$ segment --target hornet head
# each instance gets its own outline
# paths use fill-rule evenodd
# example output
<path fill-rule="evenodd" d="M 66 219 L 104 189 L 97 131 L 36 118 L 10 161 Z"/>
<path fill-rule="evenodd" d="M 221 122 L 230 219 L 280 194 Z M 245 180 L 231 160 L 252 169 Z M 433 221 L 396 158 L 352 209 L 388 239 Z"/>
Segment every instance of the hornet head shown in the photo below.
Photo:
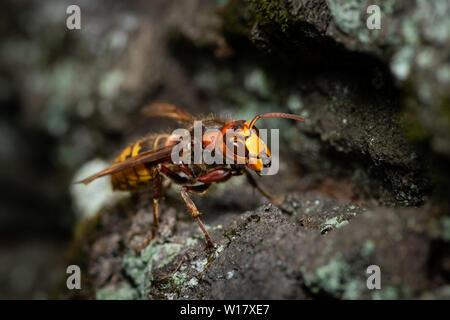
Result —
<path fill-rule="evenodd" d="M 263 168 L 270 167 L 271 163 L 271 154 L 269 149 L 263 140 L 259 136 L 259 131 L 254 125 L 257 120 L 261 118 L 287 118 L 296 120 L 305 121 L 305 119 L 295 115 L 283 113 L 269 113 L 255 116 L 251 122 L 243 120 L 233 121 L 226 124 L 222 129 L 223 143 L 223 150 L 225 150 L 225 155 L 228 159 L 232 159 L 237 163 L 244 164 L 251 169 L 257 172 L 261 172 Z"/>

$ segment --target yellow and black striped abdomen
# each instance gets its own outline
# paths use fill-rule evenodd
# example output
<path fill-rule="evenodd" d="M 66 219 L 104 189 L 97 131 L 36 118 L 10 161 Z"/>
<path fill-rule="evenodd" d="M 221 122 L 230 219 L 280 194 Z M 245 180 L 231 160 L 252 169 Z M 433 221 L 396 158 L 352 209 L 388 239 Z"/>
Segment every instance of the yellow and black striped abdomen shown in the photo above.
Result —
<path fill-rule="evenodd" d="M 140 164 L 134 167 L 112 174 L 111 179 L 113 190 L 122 190 L 131 191 L 143 189 L 147 189 L 152 187 L 156 172 L 156 166 Z M 135 143 L 126 147 L 116 159 L 114 162 L 117 163 L 121 162 L 131 157 L 139 155 L 140 153 L 159 148 L 164 147 L 167 142 L 169 134 L 161 134 L 159 135 L 151 135 L 141 139 Z"/>

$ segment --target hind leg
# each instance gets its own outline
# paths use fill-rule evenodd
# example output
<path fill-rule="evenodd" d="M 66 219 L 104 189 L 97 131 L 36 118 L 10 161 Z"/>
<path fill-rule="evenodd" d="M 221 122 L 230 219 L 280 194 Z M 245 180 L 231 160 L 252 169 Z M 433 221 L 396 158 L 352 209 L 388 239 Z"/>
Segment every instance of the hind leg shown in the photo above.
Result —
<path fill-rule="evenodd" d="M 155 171 L 154 197 L 153 200 L 153 221 L 152 238 L 154 238 L 159 228 L 159 199 L 161 198 L 162 192 L 162 181 L 160 173 Z"/>
<path fill-rule="evenodd" d="M 158 230 L 159 228 L 159 199 L 161 198 L 162 194 L 162 181 L 161 176 L 158 171 L 155 171 L 153 175 L 155 177 L 154 184 L 153 207 L 153 225 L 151 234 L 146 237 L 144 241 L 136 250 L 138 252 L 142 251 L 145 247 L 147 247 L 151 240 L 155 238 Z"/>

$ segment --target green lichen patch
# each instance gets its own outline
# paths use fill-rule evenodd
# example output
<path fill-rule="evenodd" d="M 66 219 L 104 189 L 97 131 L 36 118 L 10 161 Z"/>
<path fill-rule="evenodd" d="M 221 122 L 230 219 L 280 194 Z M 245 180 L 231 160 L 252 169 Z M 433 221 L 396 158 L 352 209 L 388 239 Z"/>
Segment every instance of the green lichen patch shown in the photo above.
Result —
<path fill-rule="evenodd" d="M 172 279 L 174 283 L 177 287 L 181 287 L 185 284 L 187 276 L 187 274 L 182 272 L 178 272 L 178 271 L 172 275 Z"/>
<path fill-rule="evenodd" d="M 354 31 L 359 29 L 362 23 L 360 17 L 363 11 L 364 7 L 363 2 L 355 0 L 350 1 L 330 0 L 328 2 L 331 14 L 332 14 L 335 22 L 340 29 L 346 33 L 351 33 Z"/>
<path fill-rule="evenodd" d="M 358 282 L 350 277 L 350 267 L 339 255 L 334 258 L 326 265 L 322 266 L 317 269 L 314 276 L 305 278 L 305 284 L 310 288 L 312 293 L 317 294 L 321 291 L 324 291 L 334 297 L 341 296 L 344 298 L 358 298 L 360 292 L 364 284 Z"/>
<path fill-rule="evenodd" d="M 163 267 L 174 261 L 174 259 L 180 252 L 184 245 L 173 243 L 165 243 L 161 244 L 157 243 L 150 243 L 147 247 L 138 254 L 134 250 L 123 257 L 122 264 L 123 268 L 127 275 L 131 278 L 138 289 L 139 294 L 141 298 L 147 298 L 150 291 L 152 283 L 154 279 L 153 274 L 154 269 Z"/>
<path fill-rule="evenodd" d="M 134 300 L 139 297 L 138 293 L 135 288 L 133 288 L 128 282 L 123 282 L 116 285 L 110 285 L 100 288 L 96 290 L 96 294 L 95 296 L 97 300 Z"/>
<path fill-rule="evenodd" d="M 360 299 L 367 288 L 366 285 L 363 271 L 365 270 L 364 266 L 367 265 L 365 261 L 356 259 L 351 262 L 345 259 L 339 252 L 327 261 L 327 263 L 317 267 L 315 270 L 307 271 L 304 267 L 300 268 L 301 278 L 302 285 L 314 296 L 325 296 L 334 298 L 351 299 Z"/>

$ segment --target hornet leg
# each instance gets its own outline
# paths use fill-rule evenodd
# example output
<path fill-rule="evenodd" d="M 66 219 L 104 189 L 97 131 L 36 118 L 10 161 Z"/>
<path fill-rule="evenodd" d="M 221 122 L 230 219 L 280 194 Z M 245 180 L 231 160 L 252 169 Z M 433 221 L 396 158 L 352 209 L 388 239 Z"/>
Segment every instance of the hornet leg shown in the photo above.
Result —
<path fill-rule="evenodd" d="M 181 194 L 193 217 L 196 219 L 199 226 L 204 234 L 207 245 L 207 248 L 213 248 L 213 243 L 210 235 L 203 224 L 199 217 L 200 213 L 192 200 L 189 196 L 188 191 L 191 191 L 201 193 L 205 192 L 212 182 L 217 182 L 224 181 L 228 179 L 232 176 L 232 170 L 224 169 L 217 169 L 209 172 L 204 175 L 197 178 L 198 181 L 204 183 L 203 185 L 195 186 L 183 186 L 181 190 Z"/>
<path fill-rule="evenodd" d="M 162 193 L 162 185 L 161 176 L 159 172 L 155 172 L 155 185 L 154 189 L 153 208 L 153 215 L 154 217 L 153 221 L 152 238 L 154 238 L 159 227 L 159 198 L 161 197 Z"/>
<path fill-rule="evenodd" d="M 257 183 L 251 174 L 251 173 L 246 170 L 245 169 L 245 173 L 247 180 L 251 186 L 252 185 L 255 188 L 265 197 L 270 201 L 274 203 L 279 205 L 283 203 L 285 197 L 278 199 L 265 192 Z"/>
<path fill-rule="evenodd" d="M 159 198 L 161 197 L 162 193 L 162 182 L 160 173 L 156 170 L 154 173 L 155 180 L 154 185 L 153 208 L 153 226 L 151 234 L 146 237 L 144 241 L 135 251 L 138 253 L 144 249 L 146 247 L 147 247 L 151 240 L 155 238 L 157 232 L 159 227 Z"/>
<path fill-rule="evenodd" d="M 196 206 L 190 197 L 188 193 L 188 191 L 192 191 L 187 186 L 183 186 L 181 189 L 181 195 L 187 206 L 191 214 L 197 222 L 205 237 L 205 239 L 207 244 L 207 248 L 213 248 L 213 243 L 211 237 L 209 233 L 202 222 L 199 217 L 200 216 L 200 212 L 198 210 Z"/>

